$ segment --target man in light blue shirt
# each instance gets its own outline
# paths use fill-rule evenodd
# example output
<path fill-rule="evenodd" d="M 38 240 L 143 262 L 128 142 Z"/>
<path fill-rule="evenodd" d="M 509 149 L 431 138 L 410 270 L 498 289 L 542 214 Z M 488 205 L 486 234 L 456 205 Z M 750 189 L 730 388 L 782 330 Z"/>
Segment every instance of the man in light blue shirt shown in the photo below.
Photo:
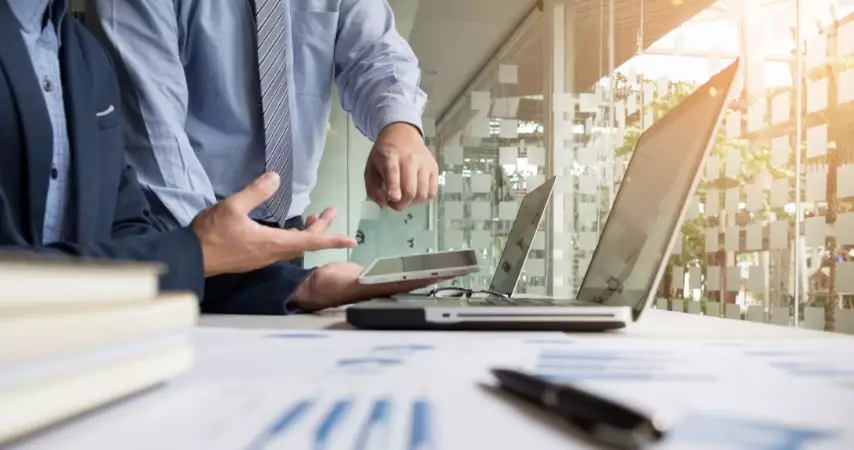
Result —
<path fill-rule="evenodd" d="M 299 227 L 316 180 L 330 112 L 332 82 L 338 83 L 342 103 L 364 135 L 376 142 L 364 169 L 367 195 L 381 206 L 401 210 L 433 198 L 437 189 L 437 164 L 423 142 L 420 119 L 427 99 L 418 86 L 420 75 L 417 58 L 395 28 L 393 14 L 386 0 L 274 0 L 182 0 L 90 0 L 88 14 L 94 16 L 90 22 L 112 50 L 124 92 L 129 154 L 161 220 L 173 227 L 187 224 L 203 208 L 239 190 L 267 169 L 271 160 L 280 157 L 274 152 L 288 152 L 293 164 L 287 216 L 280 221 L 270 219 L 269 211 L 255 210 L 253 218 L 286 227 Z M 273 21 L 279 34 L 284 34 L 282 91 L 289 95 L 282 110 L 294 143 L 272 151 L 264 136 L 270 137 L 262 93 L 264 75 L 268 72 L 261 55 L 271 52 L 263 47 L 276 32 L 258 31 Z M 268 15 L 273 8 L 283 8 L 283 16 Z M 340 180 L 324 180 L 331 185 L 340 185 Z M 281 172 L 286 184 L 290 172 Z"/>
<path fill-rule="evenodd" d="M 50 173 L 45 175 L 48 180 L 48 186 L 43 229 L 43 243 L 48 244 L 62 240 L 64 233 L 64 222 L 66 207 L 68 200 L 68 180 L 70 159 L 69 152 L 69 141 L 66 126 L 65 107 L 59 61 L 61 19 L 63 18 L 67 7 L 65 0 L 10 0 L 9 6 L 21 25 L 21 33 L 36 75 L 39 81 L 51 123 L 53 142 Z"/>

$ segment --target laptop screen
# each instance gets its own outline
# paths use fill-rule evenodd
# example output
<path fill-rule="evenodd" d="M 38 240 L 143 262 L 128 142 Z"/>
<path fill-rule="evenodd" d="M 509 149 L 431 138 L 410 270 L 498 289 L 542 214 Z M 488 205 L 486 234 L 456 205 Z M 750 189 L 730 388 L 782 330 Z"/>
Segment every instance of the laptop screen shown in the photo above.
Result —
<path fill-rule="evenodd" d="M 668 245 L 680 221 L 684 205 L 691 192 L 710 140 L 718 125 L 721 111 L 728 95 L 737 70 L 736 63 L 713 78 L 673 110 L 639 139 L 578 295 L 579 300 L 611 306 L 628 306 L 634 308 L 636 318 L 655 286 L 660 267 L 668 255 Z"/>
<path fill-rule="evenodd" d="M 522 269 L 546 208 L 554 186 L 555 178 L 553 177 L 529 193 L 523 198 L 515 220 L 507 239 L 501 256 L 493 276 L 489 289 L 490 291 L 508 295 L 513 295 Z"/>

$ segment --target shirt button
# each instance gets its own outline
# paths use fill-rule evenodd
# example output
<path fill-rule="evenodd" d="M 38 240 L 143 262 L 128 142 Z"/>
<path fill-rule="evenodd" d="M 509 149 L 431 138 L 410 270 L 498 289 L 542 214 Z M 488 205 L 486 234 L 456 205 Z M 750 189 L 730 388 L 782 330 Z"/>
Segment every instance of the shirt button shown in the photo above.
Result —
<path fill-rule="evenodd" d="M 54 166 L 51 167 L 50 175 L 51 179 L 55 180 L 58 178 L 59 172 L 58 174 L 58 169 Z"/>
<path fill-rule="evenodd" d="M 53 90 L 53 83 L 49 77 L 45 77 L 43 81 L 43 89 L 47 92 L 52 92 Z"/>

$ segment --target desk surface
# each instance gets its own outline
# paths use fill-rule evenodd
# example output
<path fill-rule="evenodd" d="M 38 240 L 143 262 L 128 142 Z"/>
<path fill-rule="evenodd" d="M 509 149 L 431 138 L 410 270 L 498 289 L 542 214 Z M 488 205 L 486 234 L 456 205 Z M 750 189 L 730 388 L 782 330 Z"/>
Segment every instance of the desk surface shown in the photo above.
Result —
<path fill-rule="evenodd" d="M 640 321 L 621 331 L 611 333 L 607 335 L 625 335 L 639 337 L 677 337 L 700 338 L 739 339 L 845 338 L 845 335 L 730 319 L 718 318 L 651 309 L 642 316 Z M 346 323 L 342 311 L 317 315 L 267 316 L 203 315 L 200 320 L 200 326 L 211 327 L 269 329 L 315 329 L 349 330 L 354 329 Z"/>

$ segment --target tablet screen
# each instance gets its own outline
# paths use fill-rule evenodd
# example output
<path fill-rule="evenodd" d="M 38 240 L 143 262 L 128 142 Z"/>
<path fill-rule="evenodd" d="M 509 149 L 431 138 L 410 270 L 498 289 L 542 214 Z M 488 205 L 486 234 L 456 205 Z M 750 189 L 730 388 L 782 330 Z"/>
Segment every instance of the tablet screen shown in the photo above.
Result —
<path fill-rule="evenodd" d="M 424 271 L 452 268 L 473 266 L 477 266 L 477 257 L 473 251 L 464 251 L 460 252 L 455 252 L 384 258 L 378 259 L 363 276 L 367 277 L 378 276 L 400 273 Z"/>

